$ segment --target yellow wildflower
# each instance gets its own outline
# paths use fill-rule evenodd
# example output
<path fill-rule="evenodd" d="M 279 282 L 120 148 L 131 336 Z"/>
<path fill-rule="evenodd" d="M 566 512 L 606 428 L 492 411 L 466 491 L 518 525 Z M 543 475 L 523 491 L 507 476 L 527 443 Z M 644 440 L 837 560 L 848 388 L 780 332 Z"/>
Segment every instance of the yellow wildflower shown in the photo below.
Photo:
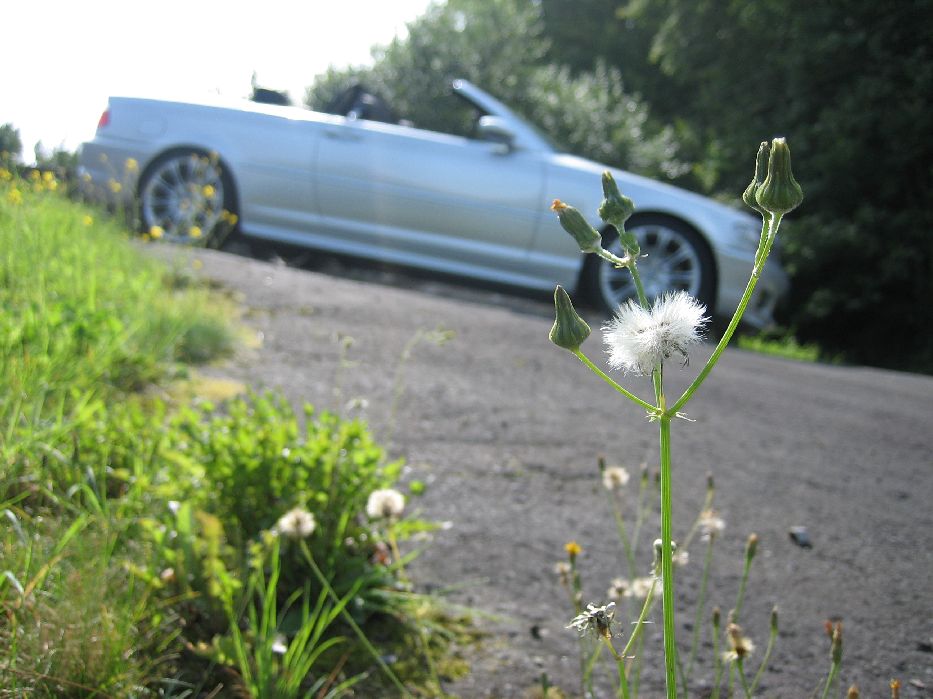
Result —
<path fill-rule="evenodd" d="M 157 225 L 150 226 L 149 235 L 152 239 L 159 239 L 164 235 L 164 231 L 162 227 Z"/>
<path fill-rule="evenodd" d="M 196 226 L 192 226 L 189 231 L 189 236 L 196 239 L 202 237 L 202 231 L 200 227 Z"/>
<path fill-rule="evenodd" d="M 12 187 L 7 193 L 7 199 L 10 204 L 14 205 L 18 205 L 22 203 L 22 194 L 16 187 Z"/>
<path fill-rule="evenodd" d="M 205 185 L 202 189 L 202 193 L 205 198 L 213 198 L 216 192 L 215 188 L 211 185 Z"/>
<path fill-rule="evenodd" d="M 128 158 L 125 162 L 125 168 L 127 172 L 135 172 L 138 168 L 138 162 L 133 158 Z"/>
<path fill-rule="evenodd" d="M 570 541 L 564 545 L 565 550 L 570 557 L 574 558 L 582 553 L 582 547 L 575 541 Z"/>
<path fill-rule="evenodd" d="M 91 226 L 93 223 L 93 217 L 89 215 L 85 215 L 83 218 L 83 222 L 85 226 Z"/>
<path fill-rule="evenodd" d="M 122 189 L 121 183 L 111 178 L 108 183 L 110 190 L 115 194 L 120 193 Z"/>

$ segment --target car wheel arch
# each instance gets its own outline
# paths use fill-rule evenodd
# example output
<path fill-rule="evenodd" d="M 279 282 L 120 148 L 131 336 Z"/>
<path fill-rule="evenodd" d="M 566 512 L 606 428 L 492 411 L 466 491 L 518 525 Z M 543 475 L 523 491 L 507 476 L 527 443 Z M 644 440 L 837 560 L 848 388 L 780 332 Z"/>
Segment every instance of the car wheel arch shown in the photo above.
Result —
<path fill-rule="evenodd" d="M 144 225 L 143 217 L 141 211 L 141 202 L 142 191 L 153 171 L 163 163 L 175 157 L 191 155 L 216 159 L 224 186 L 224 195 L 229 197 L 229 201 L 225 201 L 225 209 L 239 218 L 241 214 L 239 187 L 234 172 L 222 155 L 215 150 L 198 145 L 178 144 L 164 149 L 155 154 L 143 167 L 137 180 L 135 193 L 139 214 L 138 218 L 140 225 Z"/>
<path fill-rule="evenodd" d="M 635 212 L 626 223 L 626 229 L 631 230 L 643 225 L 667 225 L 684 233 L 690 241 L 696 244 L 704 271 L 709 278 L 703 278 L 701 300 L 712 313 L 719 290 L 719 272 L 712 246 L 708 239 L 697 226 L 682 217 L 663 211 L 646 210 Z M 607 263 L 594 254 L 584 255 L 576 287 L 590 302 L 608 312 L 613 312 L 597 289 L 598 283 L 596 279 L 598 265 Z M 606 225 L 600 229 L 605 244 L 616 237 L 616 231 L 612 226 Z"/>

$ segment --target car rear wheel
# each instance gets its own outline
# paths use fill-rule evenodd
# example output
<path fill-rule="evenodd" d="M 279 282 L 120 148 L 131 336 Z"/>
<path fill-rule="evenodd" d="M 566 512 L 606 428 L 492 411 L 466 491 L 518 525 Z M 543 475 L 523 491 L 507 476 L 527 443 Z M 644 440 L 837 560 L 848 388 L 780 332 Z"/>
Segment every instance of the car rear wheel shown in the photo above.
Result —
<path fill-rule="evenodd" d="M 706 243 L 692 228 L 680 221 L 666 216 L 654 215 L 644 215 L 631 218 L 626 227 L 639 241 L 642 256 L 638 259 L 638 269 L 647 297 L 651 300 L 669 291 L 685 290 L 711 310 L 715 297 L 715 269 L 712 256 Z M 618 269 L 594 255 L 588 258 L 585 279 L 591 298 L 606 311 L 613 312 L 625 301 L 638 295 L 628 269 Z M 619 257 L 624 256 L 616 233 L 612 231 L 604 234 L 603 246 Z"/>
<path fill-rule="evenodd" d="M 146 170 L 141 177 L 139 191 L 140 216 L 144 233 L 150 232 L 157 226 L 165 239 L 181 242 L 195 242 L 199 239 L 207 240 L 225 224 L 229 226 L 235 221 L 234 200 L 232 184 L 215 157 L 192 151 L 175 151 L 160 156 Z"/>

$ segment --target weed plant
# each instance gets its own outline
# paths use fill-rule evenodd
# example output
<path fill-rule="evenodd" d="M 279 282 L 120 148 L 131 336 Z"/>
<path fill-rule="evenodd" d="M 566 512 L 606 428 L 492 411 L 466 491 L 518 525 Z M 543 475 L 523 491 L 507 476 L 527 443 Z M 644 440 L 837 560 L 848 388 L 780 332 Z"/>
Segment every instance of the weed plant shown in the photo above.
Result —
<path fill-rule="evenodd" d="M 61 198 L 54 180 L 40 176 L 27 181 L 0 170 L 0 460 L 0 649 L 0 695 L 51 697 L 108 696 L 173 696 L 334 697 L 355 690 L 380 695 L 442 694 L 436 662 L 455 630 L 434 599 L 416 593 L 404 569 L 416 550 L 403 556 L 398 543 L 433 526 L 404 514 L 405 496 L 394 488 L 402 463 L 388 460 L 363 423 L 307 407 L 299 417 L 279 395 L 246 395 L 221 403 L 168 400 L 157 385 L 188 373 L 182 362 L 215 358 L 233 347 L 228 309 L 181 268 L 167 269 L 129 244 L 119 223 Z"/>
<path fill-rule="evenodd" d="M 772 611 L 766 648 L 757 663 L 752 660 L 754 645 L 739 626 L 751 566 L 757 551 L 758 537 L 752 533 L 746 543 L 744 568 L 737 596 L 725 620 L 717 606 L 709 614 L 705 608 L 713 546 L 723 523 L 712 508 L 714 492 L 712 478 L 701 512 L 692 528 L 675 544 L 673 529 L 671 431 L 674 421 L 690 419 L 682 411 L 710 374 L 738 326 L 778 234 L 782 217 L 801 203 L 803 195 L 791 172 L 789 148 L 783 138 L 759 147 L 753 178 L 742 199 L 762 216 L 761 235 L 747 287 L 726 330 L 697 377 L 678 399 L 668 398 L 663 380 L 673 361 L 686 366 L 690 350 L 700 342 L 706 323 L 705 308 L 685 292 L 674 292 L 653 300 L 646 297 L 638 269 L 639 243 L 624 225 L 635 209 L 632 201 L 620 193 L 610 173 L 603 174 L 604 199 L 598 215 L 618 233 L 624 257 L 618 257 L 602 247 L 602 237 L 577 210 L 557 200 L 552 206 L 565 230 L 575 238 L 581 249 L 631 273 L 638 297 L 623 304 L 603 328 L 609 366 L 628 376 L 649 376 L 654 396 L 645 401 L 601 370 L 580 350 L 591 331 L 560 286 L 555 291 L 556 318 L 550 336 L 551 341 L 572 353 L 610 387 L 645 410 L 649 420 L 659 426 L 660 460 L 658 476 L 661 530 L 654 547 L 654 563 L 641 577 L 636 556 L 637 534 L 645 517 L 648 476 L 643 475 L 635 509 L 634 537 L 629 535 L 619 502 L 621 489 L 630 478 L 624 468 L 600 466 L 629 574 L 611 583 L 606 604 L 583 604 L 581 573 L 577 561 L 582 548 L 575 542 L 567 543 L 567 560 L 557 568 L 576 615 L 569 626 L 581 632 L 580 670 L 583 696 L 595 696 L 593 673 L 601 651 L 608 651 L 616 667 L 616 694 L 625 699 L 638 696 L 644 659 L 643 630 L 660 596 L 666 697 L 690 697 L 691 675 L 696 666 L 701 629 L 707 619 L 714 650 L 712 661 L 712 697 L 756 694 L 778 635 L 778 611 Z M 676 565 L 686 563 L 690 545 L 698 532 L 706 543 L 702 576 L 695 612 L 692 637 L 686 646 L 675 637 Z M 829 626 L 831 664 L 829 674 L 816 690 L 823 699 L 838 695 L 842 645 L 842 625 Z M 615 615 L 620 614 L 627 622 L 620 624 Z"/>

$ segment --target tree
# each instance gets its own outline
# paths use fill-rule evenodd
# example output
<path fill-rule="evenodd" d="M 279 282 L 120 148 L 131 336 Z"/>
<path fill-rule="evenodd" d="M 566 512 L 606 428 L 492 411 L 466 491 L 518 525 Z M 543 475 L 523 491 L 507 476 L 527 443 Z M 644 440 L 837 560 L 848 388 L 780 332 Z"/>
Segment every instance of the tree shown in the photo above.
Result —
<path fill-rule="evenodd" d="M 19 132 L 11 123 L 6 123 L 0 126 L 0 164 L 8 166 L 21 160 L 22 150 L 22 144 Z"/>
<path fill-rule="evenodd" d="M 539 4 L 515 0 L 450 0 L 445 4 L 432 5 L 425 15 L 408 25 L 408 36 L 376 52 L 373 68 L 333 70 L 317 77 L 305 98 L 310 107 L 322 109 L 342 90 L 359 81 L 389 101 L 398 114 L 419 127 L 453 133 L 465 133 L 462 114 L 455 106 L 444 106 L 451 79 L 464 78 L 488 90 L 575 153 L 649 175 L 670 178 L 683 172 L 671 130 L 656 128 L 645 106 L 624 90 L 620 71 L 602 64 L 577 72 L 546 61 L 550 43 L 544 34 L 542 11 Z"/>
<path fill-rule="evenodd" d="M 584 0 L 573 4 L 577 26 L 561 18 L 567 6 L 558 0 L 543 0 L 552 58 L 586 66 L 586 54 L 576 26 L 586 27 L 591 45 L 620 70 L 625 83 L 635 86 L 656 117 L 673 126 L 682 153 L 695 162 L 688 184 L 707 192 L 735 194 L 742 191 L 750 178 L 752 156 L 759 141 L 777 135 L 787 136 L 794 152 L 797 175 L 808 197 L 786 229 L 785 262 L 793 278 L 793 292 L 783 318 L 803 341 L 816 341 L 831 355 L 842 353 L 851 360 L 885 366 L 933 371 L 933 339 L 926 330 L 933 322 L 933 235 L 929 203 L 933 198 L 933 143 L 928 137 L 928 116 L 933 108 L 933 50 L 927 36 L 933 23 L 933 3 L 924 0 L 881 3 L 861 0 L 838 3 L 813 3 L 808 0 L 703 0 L 634 0 L 614 7 L 610 0 Z"/>

